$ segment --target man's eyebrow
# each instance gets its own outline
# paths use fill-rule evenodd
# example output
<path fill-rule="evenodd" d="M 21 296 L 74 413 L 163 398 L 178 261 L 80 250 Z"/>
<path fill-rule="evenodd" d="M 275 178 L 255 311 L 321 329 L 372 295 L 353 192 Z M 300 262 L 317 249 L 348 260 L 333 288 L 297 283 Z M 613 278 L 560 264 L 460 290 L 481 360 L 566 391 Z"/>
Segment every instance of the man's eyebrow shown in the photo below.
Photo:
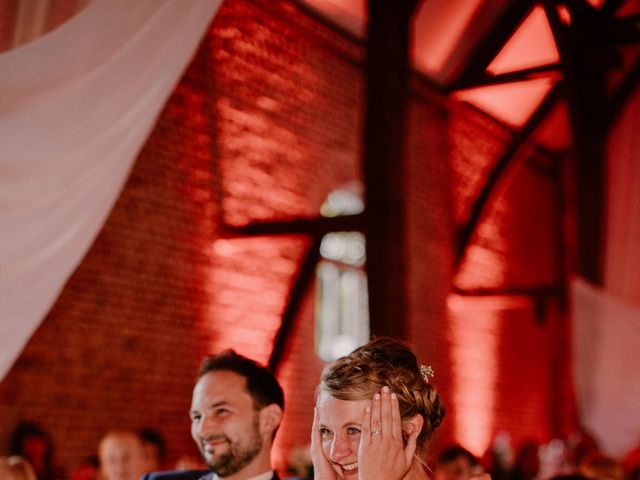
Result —
<path fill-rule="evenodd" d="M 226 406 L 230 403 L 226 400 L 222 400 L 213 403 L 205 407 L 205 409 L 212 409 L 216 408 L 220 406 Z M 191 409 L 189 413 L 192 415 L 195 413 L 199 413 L 201 409 Z"/>
<path fill-rule="evenodd" d="M 208 408 L 216 408 L 216 407 L 229 405 L 229 402 L 226 400 L 221 400 L 217 402 L 215 402 L 213 403 L 208 406 Z"/>

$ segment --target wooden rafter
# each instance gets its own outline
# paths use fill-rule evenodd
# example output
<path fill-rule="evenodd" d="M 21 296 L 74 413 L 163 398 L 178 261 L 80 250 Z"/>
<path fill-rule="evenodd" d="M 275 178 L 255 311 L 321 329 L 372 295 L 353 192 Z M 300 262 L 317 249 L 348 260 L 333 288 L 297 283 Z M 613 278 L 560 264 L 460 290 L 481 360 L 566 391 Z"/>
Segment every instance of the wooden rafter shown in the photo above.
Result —
<path fill-rule="evenodd" d="M 490 31 L 485 38 L 483 42 L 480 42 L 474 51 L 462 72 L 450 84 L 450 90 L 457 90 L 466 85 L 476 84 L 482 81 L 486 69 L 530 12 L 535 3 L 535 0 L 518 0 L 512 2 L 505 10 L 503 14 Z"/>
<path fill-rule="evenodd" d="M 281 364 L 282 359 L 286 349 L 287 343 L 291 333 L 295 327 L 300 307 L 311 285 L 320 256 L 319 249 L 322 237 L 316 237 L 310 245 L 298 271 L 297 275 L 291 287 L 286 307 L 283 313 L 281 324 L 275 336 L 270 357 L 268 363 L 268 368 L 275 373 Z"/>
<path fill-rule="evenodd" d="M 635 91 L 640 83 L 640 61 L 637 61 L 622 81 L 618 88 L 611 98 L 607 120 L 609 126 L 613 125 L 628 99 Z"/>
<path fill-rule="evenodd" d="M 597 285 L 601 284 L 603 263 L 602 259 L 604 204 L 604 174 L 608 103 L 606 84 L 606 70 L 615 54 L 608 35 L 599 36 L 602 26 L 609 24 L 610 18 L 601 12 L 585 10 L 581 7 L 571 11 L 571 20 L 567 25 L 560 20 L 556 0 L 544 0 L 544 6 L 560 55 L 566 87 L 570 123 L 573 136 L 573 144 L 576 157 L 577 217 L 578 236 L 580 243 L 578 250 L 578 271 L 587 280 Z"/>
<path fill-rule="evenodd" d="M 520 151 L 556 104 L 560 96 L 560 90 L 561 82 L 555 84 L 521 130 L 514 134 L 513 139 L 488 176 L 472 207 L 469 218 L 459 234 L 456 259 L 458 269 L 460 268 L 466 251 L 493 194 L 497 185 Z"/>
<path fill-rule="evenodd" d="M 237 226 L 225 225 L 221 227 L 221 237 L 256 236 L 288 235 L 305 234 L 314 236 L 323 235 L 330 232 L 339 231 L 362 231 L 364 214 L 356 214 L 354 215 L 348 215 L 332 217 L 325 217 L 307 218 L 279 221 L 254 222 L 244 226 Z"/>
<path fill-rule="evenodd" d="M 486 72 L 474 78 L 475 83 L 462 84 L 457 87 L 460 90 L 487 86 L 505 84 L 530 80 L 546 77 L 547 78 L 561 71 L 560 64 L 556 63 L 551 63 L 527 68 L 499 74 L 492 75 Z"/>
<path fill-rule="evenodd" d="M 454 286 L 451 292 L 462 296 L 485 297 L 518 296 L 548 297 L 561 296 L 565 293 L 565 287 L 560 284 L 550 284 L 548 285 L 542 285 L 518 287 L 486 288 L 464 289 Z"/>

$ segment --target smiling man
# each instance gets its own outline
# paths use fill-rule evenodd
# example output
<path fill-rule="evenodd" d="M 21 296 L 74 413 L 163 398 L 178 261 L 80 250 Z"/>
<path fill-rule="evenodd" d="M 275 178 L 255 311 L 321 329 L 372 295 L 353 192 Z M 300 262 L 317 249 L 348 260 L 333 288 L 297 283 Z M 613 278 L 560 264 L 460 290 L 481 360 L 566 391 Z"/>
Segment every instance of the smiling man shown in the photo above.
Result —
<path fill-rule="evenodd" d="M 284 407 L 283 390 L 271 372 L 264 367 L 232 350 L 228 350 L 218 355 L 208 357 L 203 360 L 193 394 L 190 412 L 191 424 L 191 433 L 210 471 L 197 471 L 174 473 L 157 473 L 146 476 L 144 480 L 219 480 L 278 480 L 277 474 L 273 470 L 270 459 L 272 443 L 282 418 Z"/>
<path fill-rule="evenodd" d="M 228 350 L 219 355 L 207 358 L 203 361 L 193 393 L 190 415 L 191 419 L 191 434 L 210 469 L 220 478 L 232 480 L 267 480 L 275 478 L 270 461 L 271 445 L 281 421 L 284 407 L 284 398 L 282 389 L 273 375 L 265 368 L 255 362 L 232 351 Z"/>

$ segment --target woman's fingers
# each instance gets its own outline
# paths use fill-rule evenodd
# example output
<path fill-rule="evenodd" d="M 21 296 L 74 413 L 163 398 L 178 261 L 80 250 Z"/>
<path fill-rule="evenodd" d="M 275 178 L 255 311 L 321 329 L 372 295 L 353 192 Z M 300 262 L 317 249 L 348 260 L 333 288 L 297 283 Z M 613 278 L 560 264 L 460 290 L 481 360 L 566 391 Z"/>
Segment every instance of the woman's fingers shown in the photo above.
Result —
<path fill-rule="evenodd" d="M 371 434 L 371 438 L 382 435 L 383 433 L 381 419 L 381 397 L 380 393 L 375 393 L 373 397 L 371 409 L 371 417 L 370 424 Z"/>
<path fill-rule="evenodd" d="M 317 407 L 314 407 L 314 417 L 311 432 L 311 447 L 312 453 L 318 453 L 320 448 L 320 435 L 318 425 L 318 414 Z"/>
<path fill-rule="evenodd" d="M 372 413 L 371 410 L 372 402 L 370 402 L 367 406 L 366 404 L 363 414 L 361 428 L 361 438 L 360 442 L 369 442 L 371 438 L 371 417 Z"/>
<path fill-rule="evenodd" d="M 399 402 L 396 393 L 391 393 L 390 396 L 391 421 L 393 438 L 402 439 L 402 419 L 401 421 Z"/>
<path fill-rule="evenodd" d="M 318 412 L 317 407 L 314 407 L 314 416 L 312 426 L 311 437 L 312 435 L 312 441 L 318 434 L 319 436 L 318 423 Z"/>
<path fill-rule="evenodd" d="M 389 388 L 386 386 L 384 386 L 381 391 L 381 428 L 383 435 L 389 435 L 393 438 L 395 438 L 393 426 L 392 421 L 392 415 L 391 394 Z"/>
<path fill-rule="evenodd" d="M 361 437 L 358 452 L 358 458 L 359 478 L 363 480 L 374 480 L 382 478 L 403 478 L 411 466 L 416 450 L 418 431 L 409 435 L 407 444 L 403 444 L 402 431 L 402 423 L 397 395 L 393 394 L 386 386 L 373 396 L 370 404 L 365 407 L 362 419 Z"/>

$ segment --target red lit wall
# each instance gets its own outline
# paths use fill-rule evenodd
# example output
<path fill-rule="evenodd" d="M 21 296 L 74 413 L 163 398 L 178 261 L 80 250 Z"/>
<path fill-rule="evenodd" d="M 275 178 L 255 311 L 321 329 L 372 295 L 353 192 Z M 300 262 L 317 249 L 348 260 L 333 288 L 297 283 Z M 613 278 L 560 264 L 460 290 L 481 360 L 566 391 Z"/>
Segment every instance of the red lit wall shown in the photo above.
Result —
<path fill-rule="evenodd" d="M 222 226 L 316 215 L 326 194 L 347 182 L 359 179 L 362 129 L 363 47 L 312 17 L 295 3 L 260 0 L 225 0 L 195 59 L 164 110 L 102 232 L 0 388 L 0 454 L 11 429 L 19 419 L 36 419 L 52 432 L 60 461 L 71 469 L 94 450 L 101 435 L 110 428 L 158 427 L 167 438 L 171 462 L 184 453 L 196 453 L 189 435 L 187 414 L 194 377 L 202 355 L 229 347 L 265 362 L 308 240 L 302 236 L 239 238 L 226 235 Z M 479 448 L 498 430 L 509 429 L 517 440 L 529 433 L 548 437 L 551 427 L 545 419 L 553 410 L 550 385 L 546 380 L 558 348 L 555 333 L 562 319 L 537 322 L 530 304 L 513 309 L 502 304 L 488 308 L 464 297 L 453 308 L 448 294 L 453 281 L 465 288 L 544 282 L 554 278 L 554 179 L 544 167 L 525 166 L 517 173 L 490 214 L 460 272 L 454 272 L 454 225 L 461 222 L 488 169 L 505 145 L 509 132 L 469 109 L 451 109 L 438 94 L 416 80 L 409 113 L 406 178 L 409 270 L 407 291 L 410 339 L 425 362 L 432 364 L 449 413 L 435 446 L 442 446 L 456 436 Z M 286 390 L 287 411 L 273 457 L 282 469 L 291 450 L 308 442 L 315 386 L 323 364 L 314 354 L 313 290 L 305 298 L 278 374 Z M 482 405 L 468 407 L 480 418 L 471 420 L 461 412 L 467 388 L 481 388 Z M 466 333 L 490 336 L 477 353 Z M 457 355 L 462 349 L 478 356 Z"/>
<path fill-rule="evenodd" d="M 572 421 L 570 382 L 567 368 L 570 357 L 567 324 L 561 293 L 533 296 L 508 294 L 508 292 L 562 285 L 567 252 L 563 232 L 564 219 L 562 185 L 562 172 L 565 167 L 559 159 L 528 148 L 522 155 L 516 156 L 496 187 L 468 248 L 452 279 L 457 288 L 467 292 L 494 291 L 495 295 L 452 294 L 448 296 L 449 321 L 444 329 L 451 366 L 451 422 L 454 438 L 479 456 L 489 447 L 495 435 L 501 432 L 509 432 L 515 449 L 528 438 L 542 442 L 567 433 Z M 489 174 L 510 143 L 510 132 L 478 112 L 457 105 L 450 109 L 452 185 L 455 222 L 460 227 L 467 221 L 474 203 Z"/>

